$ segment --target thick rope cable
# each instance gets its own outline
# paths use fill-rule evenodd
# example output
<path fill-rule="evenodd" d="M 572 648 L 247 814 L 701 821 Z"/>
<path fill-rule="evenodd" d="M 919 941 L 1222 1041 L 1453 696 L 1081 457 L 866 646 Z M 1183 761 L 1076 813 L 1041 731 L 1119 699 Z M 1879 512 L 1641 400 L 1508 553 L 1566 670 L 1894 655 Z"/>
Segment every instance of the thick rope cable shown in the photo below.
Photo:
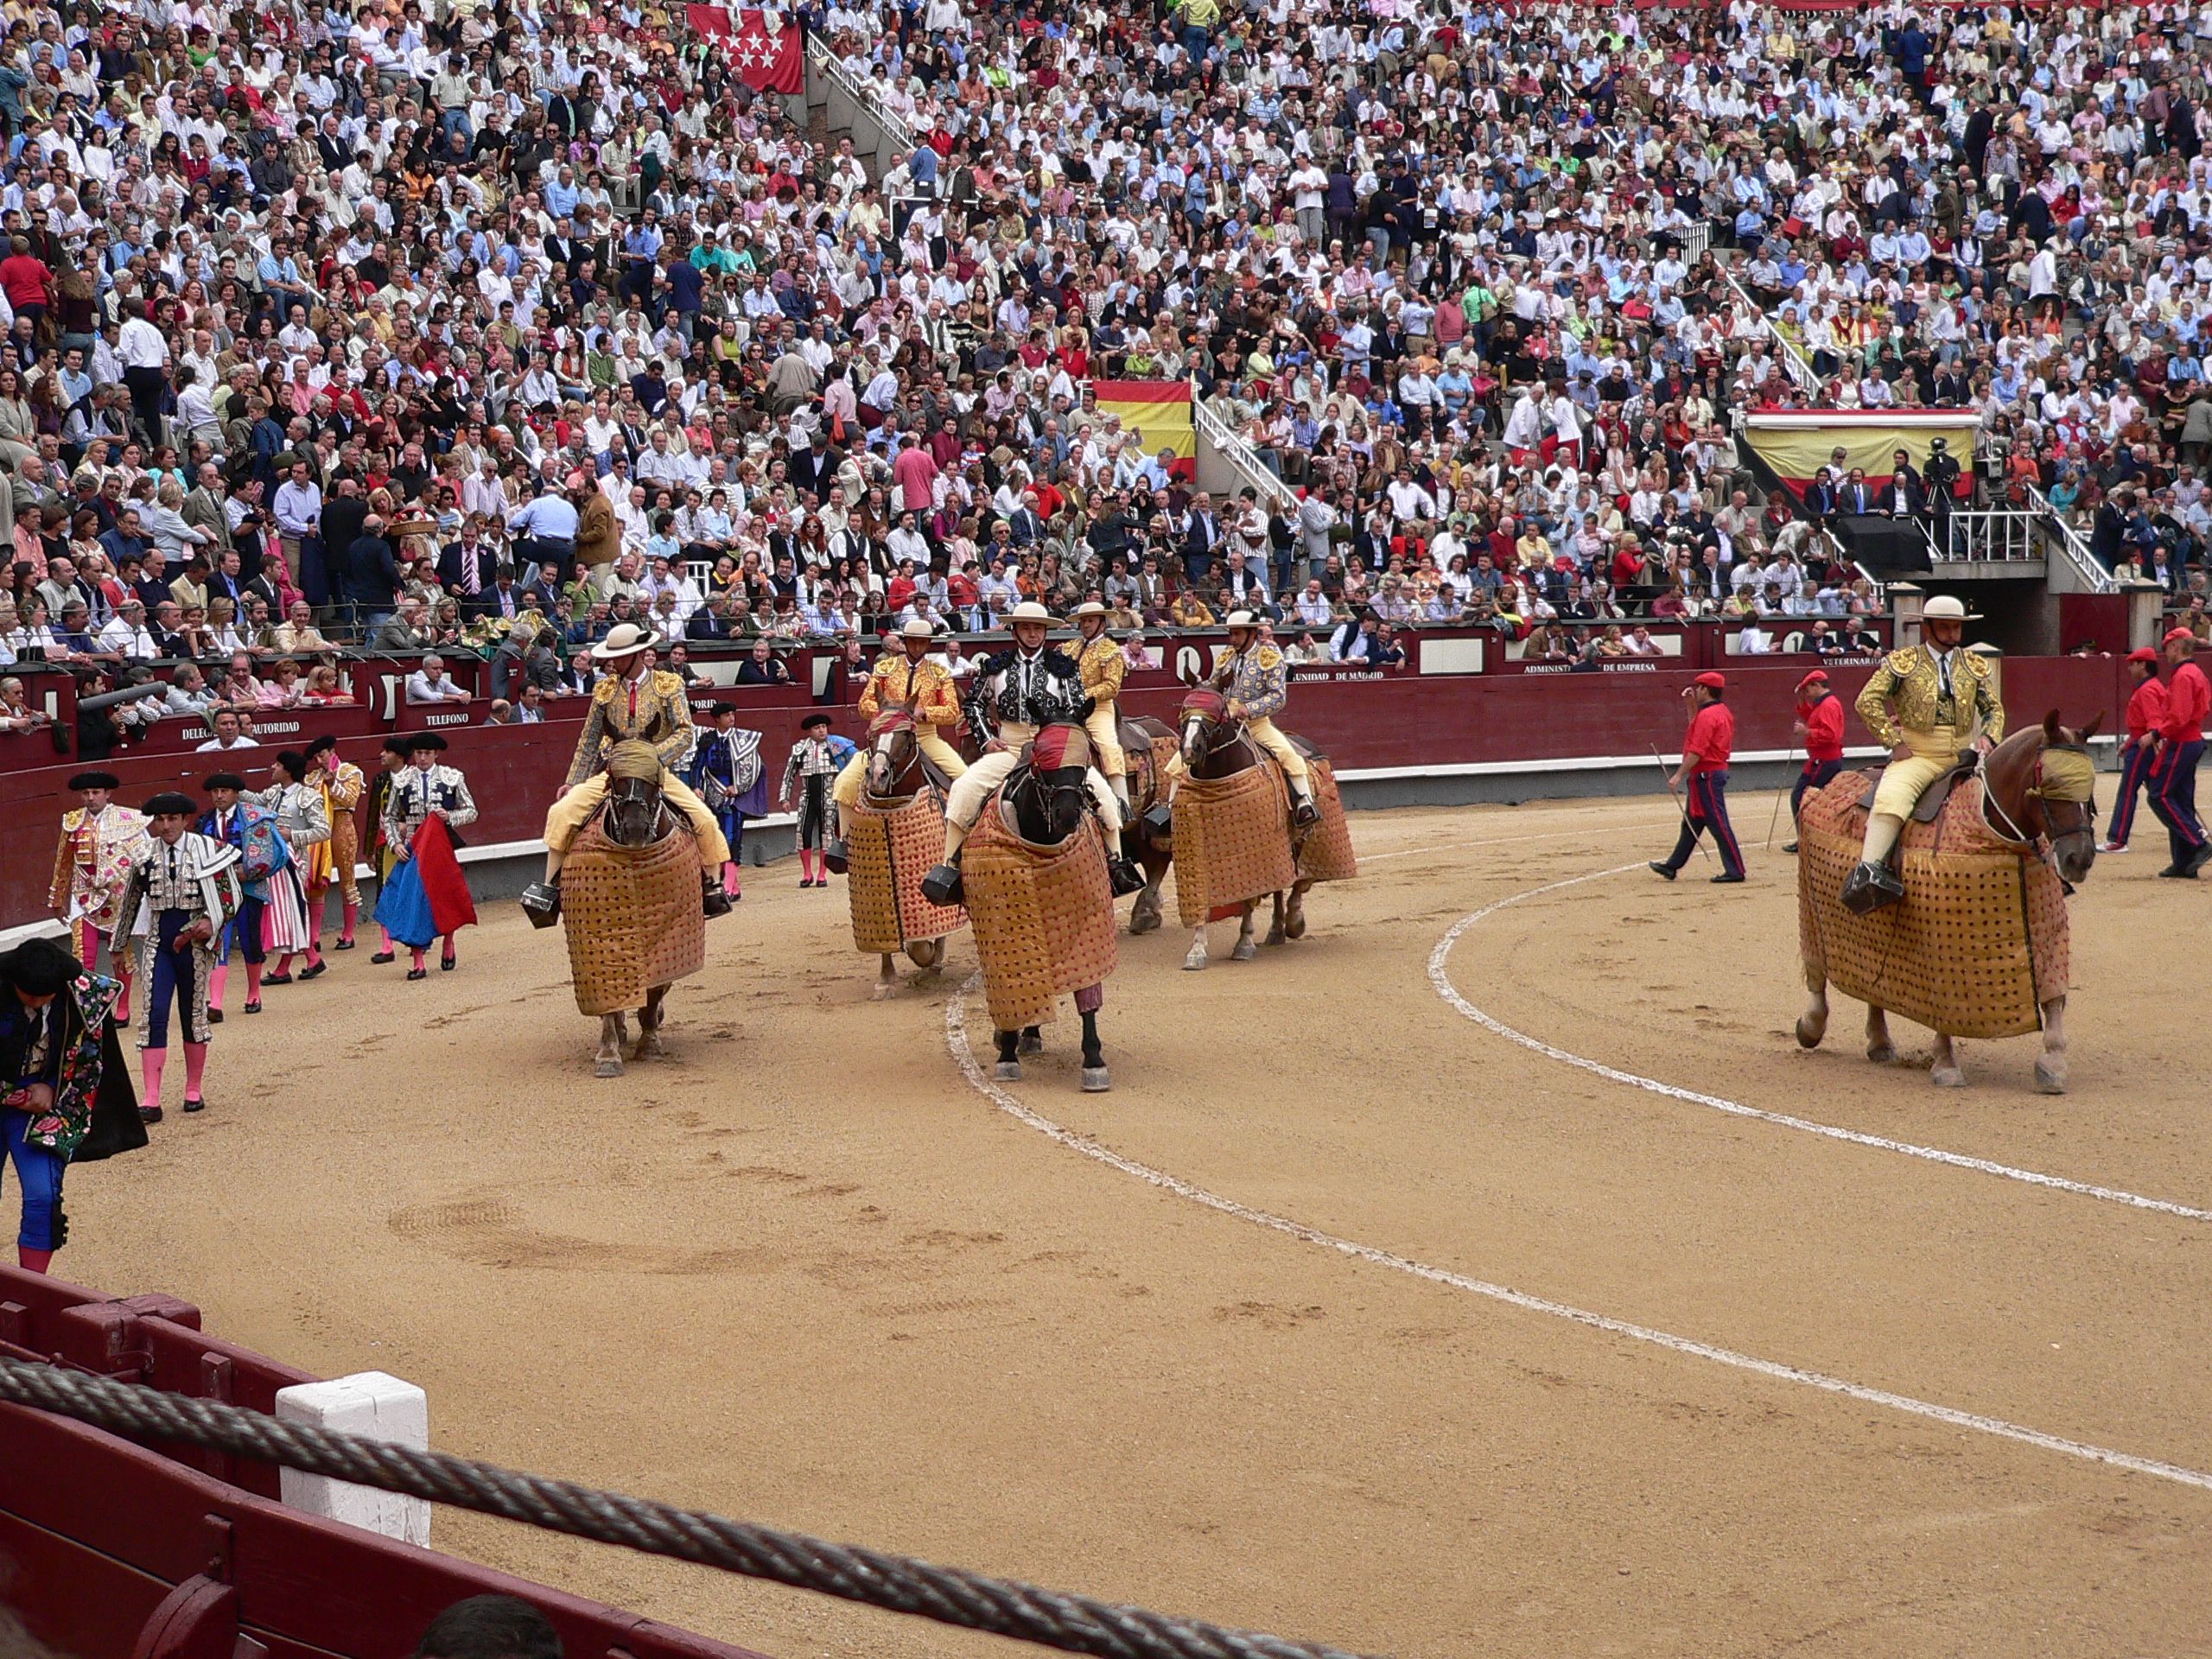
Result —
<path fill-rule="evenodd" d="M 283 1421 L 257 1412 L 27 1362 L 0 1359 L 0 1398 L 143 1439 L 186 1444 L 524 1522 L 543 1529 L 716 1567 L 887 1610 L 1104 1659 L 1355 1659 L 1338 1649 L 1233 1630 L 783 1531 L 514 1471 L 477 1461 Z"/>

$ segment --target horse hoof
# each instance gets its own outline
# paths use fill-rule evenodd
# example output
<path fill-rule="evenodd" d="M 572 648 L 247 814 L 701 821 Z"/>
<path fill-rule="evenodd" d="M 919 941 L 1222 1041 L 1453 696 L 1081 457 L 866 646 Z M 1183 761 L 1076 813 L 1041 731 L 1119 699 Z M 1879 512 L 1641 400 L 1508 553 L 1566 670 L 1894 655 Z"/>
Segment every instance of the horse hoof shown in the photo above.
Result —
<path fill-rule="evenodd" d="M 1824 1037 L 1824 1029 L 1815 1027 L 1802 1016 L 1795 1023 L 1795 1037 L 1802 1047 L 1808 1049 L 1818 1048 Z"/>
<path fill-rule="evenodd" d="M 1284 944 L 1287 935 L 1281 927 L 1271 930 L 1262 942 L 1267 947 L 1278 947 Z"/>
<path fill-rule="evenodd" d="M 618 1077 L 624 1074 L 624 1063 L 620 1059 L 599 1059 L 595 1065 L 595 1075 L 601 1078 Z"/>
<path fill-rule="evenodd" d="M 894 982 L 880 981 L 873 987 L 870 994 L 872 1001 L 880 1001 L 890 996 L 896 988 Z"/>
<path fill-rule="evenodd" d="M 1161 925 L 1161 916 L 1157 912 L 1141 906 L 1132 911 L 1129 925 L 1131 936 L 1141 936 L 1158 930 Z"/>
<path fill-rule="evenodd" d="M 1935 1086 L 1947 1088 L 1963 1087 L 1966 1082 L 1963 1071 L 1956 1067 L 1937 1068 L 1931 1071 L 1930 1080 Z"/>
<path fill-rule="evenodd" d="M 1285 929 L 1285 937 L 1293 941 L 1302 939 L 1306 936 L 1307 929 L 1305 918 L 1301 915 L 1287 923 Z"/>
<path fill-rule="evenodd" d="M 1107 1066 L 1084 1066 L 1081 1074 L 1081 1086 L 1083 1093 L 1104 1092 L 1110 1090 L 1110 1077 Z"/>
<path fill-rule="evenodd" d="M 2053 1068 L 2039 1058 L 2035 1066 L 2036 1086 L 2038 1092 L 2048 1095 L 2062 1095 L 2067 1092 L 2067 1080 L 2063 1070 Z"/>
<path fill-rule="evenodd" d="M 1019 1046 L 1019 1052 L 1032 1055 L 1041 1053 L 1045 1049 L 1040 1033 L 1033 1029 L 1025 1029 L 1021 1034 Z"/>
<path fill-rule="evenodd" d="M 1231 960 L 1236 962 L 1249 962 L 1255 958 L 1258 948 L 1249 941 L 1242 941 L 1232 949 Z"/>
<path fill-rule="evenodd" d="M 994 1076 L 996 1080 L 1003 1082 L 1020 1081 L 1022 1075 L 1022 1068 L 1018 1061 L 999 1061 L 994 1067 Z"/>
<path fill-rule="evenodd" d="M 1870 1062 L 1879 1065 L 1886 1065 L 1895 1062 L 1897 1052 L 1892 1046 L 1886 1044 L 1870 1045 L 1866 1051 L 1866 1057 Z M 1959 1081 L 1963 1082 L 1962 1074 L 1956 1074 Z"/>
<path fill-rule="evenodd" d="M 1185 971 L 1203 971 L 1209 966 L 1209 959 L 1206 956 L 1194 954 L 1186 957 L 1183 967 Z"/>

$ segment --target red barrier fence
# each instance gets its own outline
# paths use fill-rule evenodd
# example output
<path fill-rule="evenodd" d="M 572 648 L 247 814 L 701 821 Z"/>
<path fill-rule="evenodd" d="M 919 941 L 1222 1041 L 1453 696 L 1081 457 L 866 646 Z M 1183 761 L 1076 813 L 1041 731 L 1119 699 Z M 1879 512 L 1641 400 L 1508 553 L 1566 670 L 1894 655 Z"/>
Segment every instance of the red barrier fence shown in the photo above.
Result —
<path fill-rule="evenodd" d="M 638 1659 L 760 1659 L 758 1656 L 448 1557 L 289 1510 L 277 1502 L 278 1472 L 270 1465 L 185 1450 L 174 1456 L 41 1411 L 0 1404 L 0 1594 L 41 1642 L 74 1659 L 327 1659 L 331 1654 L 392 1659 L 408 1653 L 436 1613 L 467 1596 L 497 1592 L 523 1598 L 548 1614 L 572 1656 L 626 1653 Z M 113 1300 L 46 1276 L 0 1267 L 0 1352 L 268 1413 L 279 1389 L 315 1378 L 200 1332 L 198 1309 L 164 1294 Z"/>

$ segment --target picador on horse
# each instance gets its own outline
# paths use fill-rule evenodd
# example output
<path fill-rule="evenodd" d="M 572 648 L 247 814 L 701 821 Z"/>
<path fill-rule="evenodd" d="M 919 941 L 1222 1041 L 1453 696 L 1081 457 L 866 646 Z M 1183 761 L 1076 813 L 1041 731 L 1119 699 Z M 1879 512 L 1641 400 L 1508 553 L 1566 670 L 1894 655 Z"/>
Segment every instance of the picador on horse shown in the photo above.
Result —
<path fill-rule="evenodd" d="M 1076 663 L 1046 641 L 1052 618 L 1044 607 L 1033 601 L 1018 605 L 1009 617 L 1014 644 L 986 659 L 969 689 L 965 709 L 971 728 L 988 751 L 957 779 L 947 797 L 944 861 L 925 877 L 924 893 L 935 904 L 961 902 L 960 851 L 987 803 L 1023 762 L 1024 752 L 1046 722 L 1084 723 L 1093 710 Z M 1110 846 L 1118 846 L 1123 821 L 1116 793 L 1095 766 L 1087 770 L 1086 785 Z M 1133 893 L 1143 886 L 1141 876 L 1125 857 L 1111 861 L 1115 893 Z"/>
<path fill-rule="evenodd" d="M 929 658 L 937 639 L 931 624 L 918 617 L 903 625 L 897 645 L 879 658 L 858 702 L 860 715 L 871 724 L 886 713 L 904 710 L 911 716 L 915 741 L 926 763 L 940 774 L 947 789 L 963 777 L 969 766 L 944 732 L 957 728 L 963 718 L 958 688 L 947 667 Z M 824 855 L 829 868 L 842 875 L 849 866 L 846 833 L 850 817 L 860 799 L 868 761 L 867 748 L 858 749 L 838 774 L 831 791 L 837 815 Z"/>
<path fill-rule="evenodd" d="M 1243 722 L 1244 734 L 1272 757 L 1281 769 L 1292 797 L 1292 823 L 1302 829 L 1319 822 L 1306 760 L 1291 741 L 1274 726 L 1273 716 L 1287 705 L 1288 670 L 1282 651 L 1263 637 L 1256 617 L 1249 611 L 1236 611 L 1226 619 L 1229 653 L 1213 671 L 1211 684 L 1226 696 L 1228 715 Z"/>
<path fill-rule="evenodd" d="M 1965 623 L 1972 619 L 1958 599 L 1942 595 L 1928 601 L 1923 613 L 1923 643 L 1890 654 L 1867 681 L 1854 708 L 1873 735 L 1893 752 L 1876 788 L 1859 861 L 1845 881 L 1841 899 L 1854 913 L 1866 914 L 1903 899 L 1907 890 L 1890 861 L 1906 823 L 1925 791 L 1977 754 L 1987 753 L 2005 734 L 2005 717 L 1986 659 L 1961 647 Z"/>
<path fill-rule="evenodd" d="M 702 861 L 702 914 L 711 917 L 727 914 L 733 908 L 718 877 L 730 856 L 727 842 L 714 814 L 677 775 L 691 754 L 696 734 L 684 684 L 678 675 L 649 667 L 659 636 L 633 624 L 616 626 L 592 652 L 594 661 L 607 666 L 593 692 L 591 707 L 568 774 L 566 791 L 549 811 L 543 836 L 548 849 L 545 879 L 525 888 L 520 902 L 536 925 L 549 925 L 558 915 L 560 873 L 572 840 L 603 804 L 608 792 L 606 756 L 617 744 L 639 741 L 650 746 L 661 759 L 660 798 L 686 818 L 697 842 Z"/>

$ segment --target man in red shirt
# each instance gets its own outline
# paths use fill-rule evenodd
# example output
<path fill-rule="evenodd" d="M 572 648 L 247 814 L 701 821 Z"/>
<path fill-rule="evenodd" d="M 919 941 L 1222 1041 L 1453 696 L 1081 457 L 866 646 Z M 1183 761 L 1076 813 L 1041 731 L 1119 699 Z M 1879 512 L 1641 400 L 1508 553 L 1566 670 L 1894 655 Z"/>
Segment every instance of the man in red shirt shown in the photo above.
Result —
<path fill-rule="evenodd" d="M 1698 834 L 1709 826 L 1722 858 L 1723 872 L 1712 879 L 1715 884 L 1740 883 L 1745 880 L 1744 860 L 1727 815 L 1725 793 L 1733 738 L 1733 715 L 1725 705 L 1726 678 L 1717 671 L 1700 673 L 1683 694 L 1693 710 L 1681 762 L 1669 780 L 1675 790 L 1688 789 L 1688 802 L 1678 843 L 1668 860 L 1651 861 L 1649 868 L 1671 882 L 1693 853 Z"/>
<path fill-rule="evenodd" d="M 2212 712 L 2212 685 L 2192 660 L 2197 642 L 2188 627 L 2174 627 L 2164 635 L 2163 649 L 2172 671 L 2168 679 L 2166 714 L 2160 726 L 2158 765 L 2164 769 L 2164 780 L 2152 797 L 2154 809 L 2168 830 L 2173 861 L 2159 875 L 2177 879 L 2195 879 L 2205 863 L 2212 861 L 2212 848 L 2195 807 L 2196 772 L 2204 747 L 2203 726 L 2208 712 Z"/>
<path fill-rule="evenodd" d="M 2157 765 L 2158 734 L 2167 714 L 2168 696 L 2158 672 L 2158 652 L 2146 646 L 2131 652 L 2126 663 L 2136 684 L 2126 709 L 2126 736 L 2121 753 L 2121 774 L 2107 842 L 2099 849 L 2105 854 L 2126 854 L 2139 791 L 2147 784 L 2155 813 L 2157 798 L 2164 780 L 2163 769 Z"/>
<path fill-rule="evenodd" d="M 49 269 L 31 252 L 29 238 L 19 235 L 10 238 L 8 257 L 0 258 L 0 290 L 4 292 L 15 315 L 30 316 L 35 327 L 45 316 L 54 278 Z"/>
<path fill-rule="evenodd" d="M 1794 826 L 1798 820 L 1805 794 L 1824 788 L 1841 771 L 1843 754 L 1844 704 L 1832 694 L 1825 671 L 1816 669 L 1805 675 L 1796 689 L 1797 702 L 1794 734 L 1804 749 L 1806 759 L 1789 797 Z M 1784 853 L 1794 854 L 1799 849 L 1795 838 L 1783 847 Z"/>

